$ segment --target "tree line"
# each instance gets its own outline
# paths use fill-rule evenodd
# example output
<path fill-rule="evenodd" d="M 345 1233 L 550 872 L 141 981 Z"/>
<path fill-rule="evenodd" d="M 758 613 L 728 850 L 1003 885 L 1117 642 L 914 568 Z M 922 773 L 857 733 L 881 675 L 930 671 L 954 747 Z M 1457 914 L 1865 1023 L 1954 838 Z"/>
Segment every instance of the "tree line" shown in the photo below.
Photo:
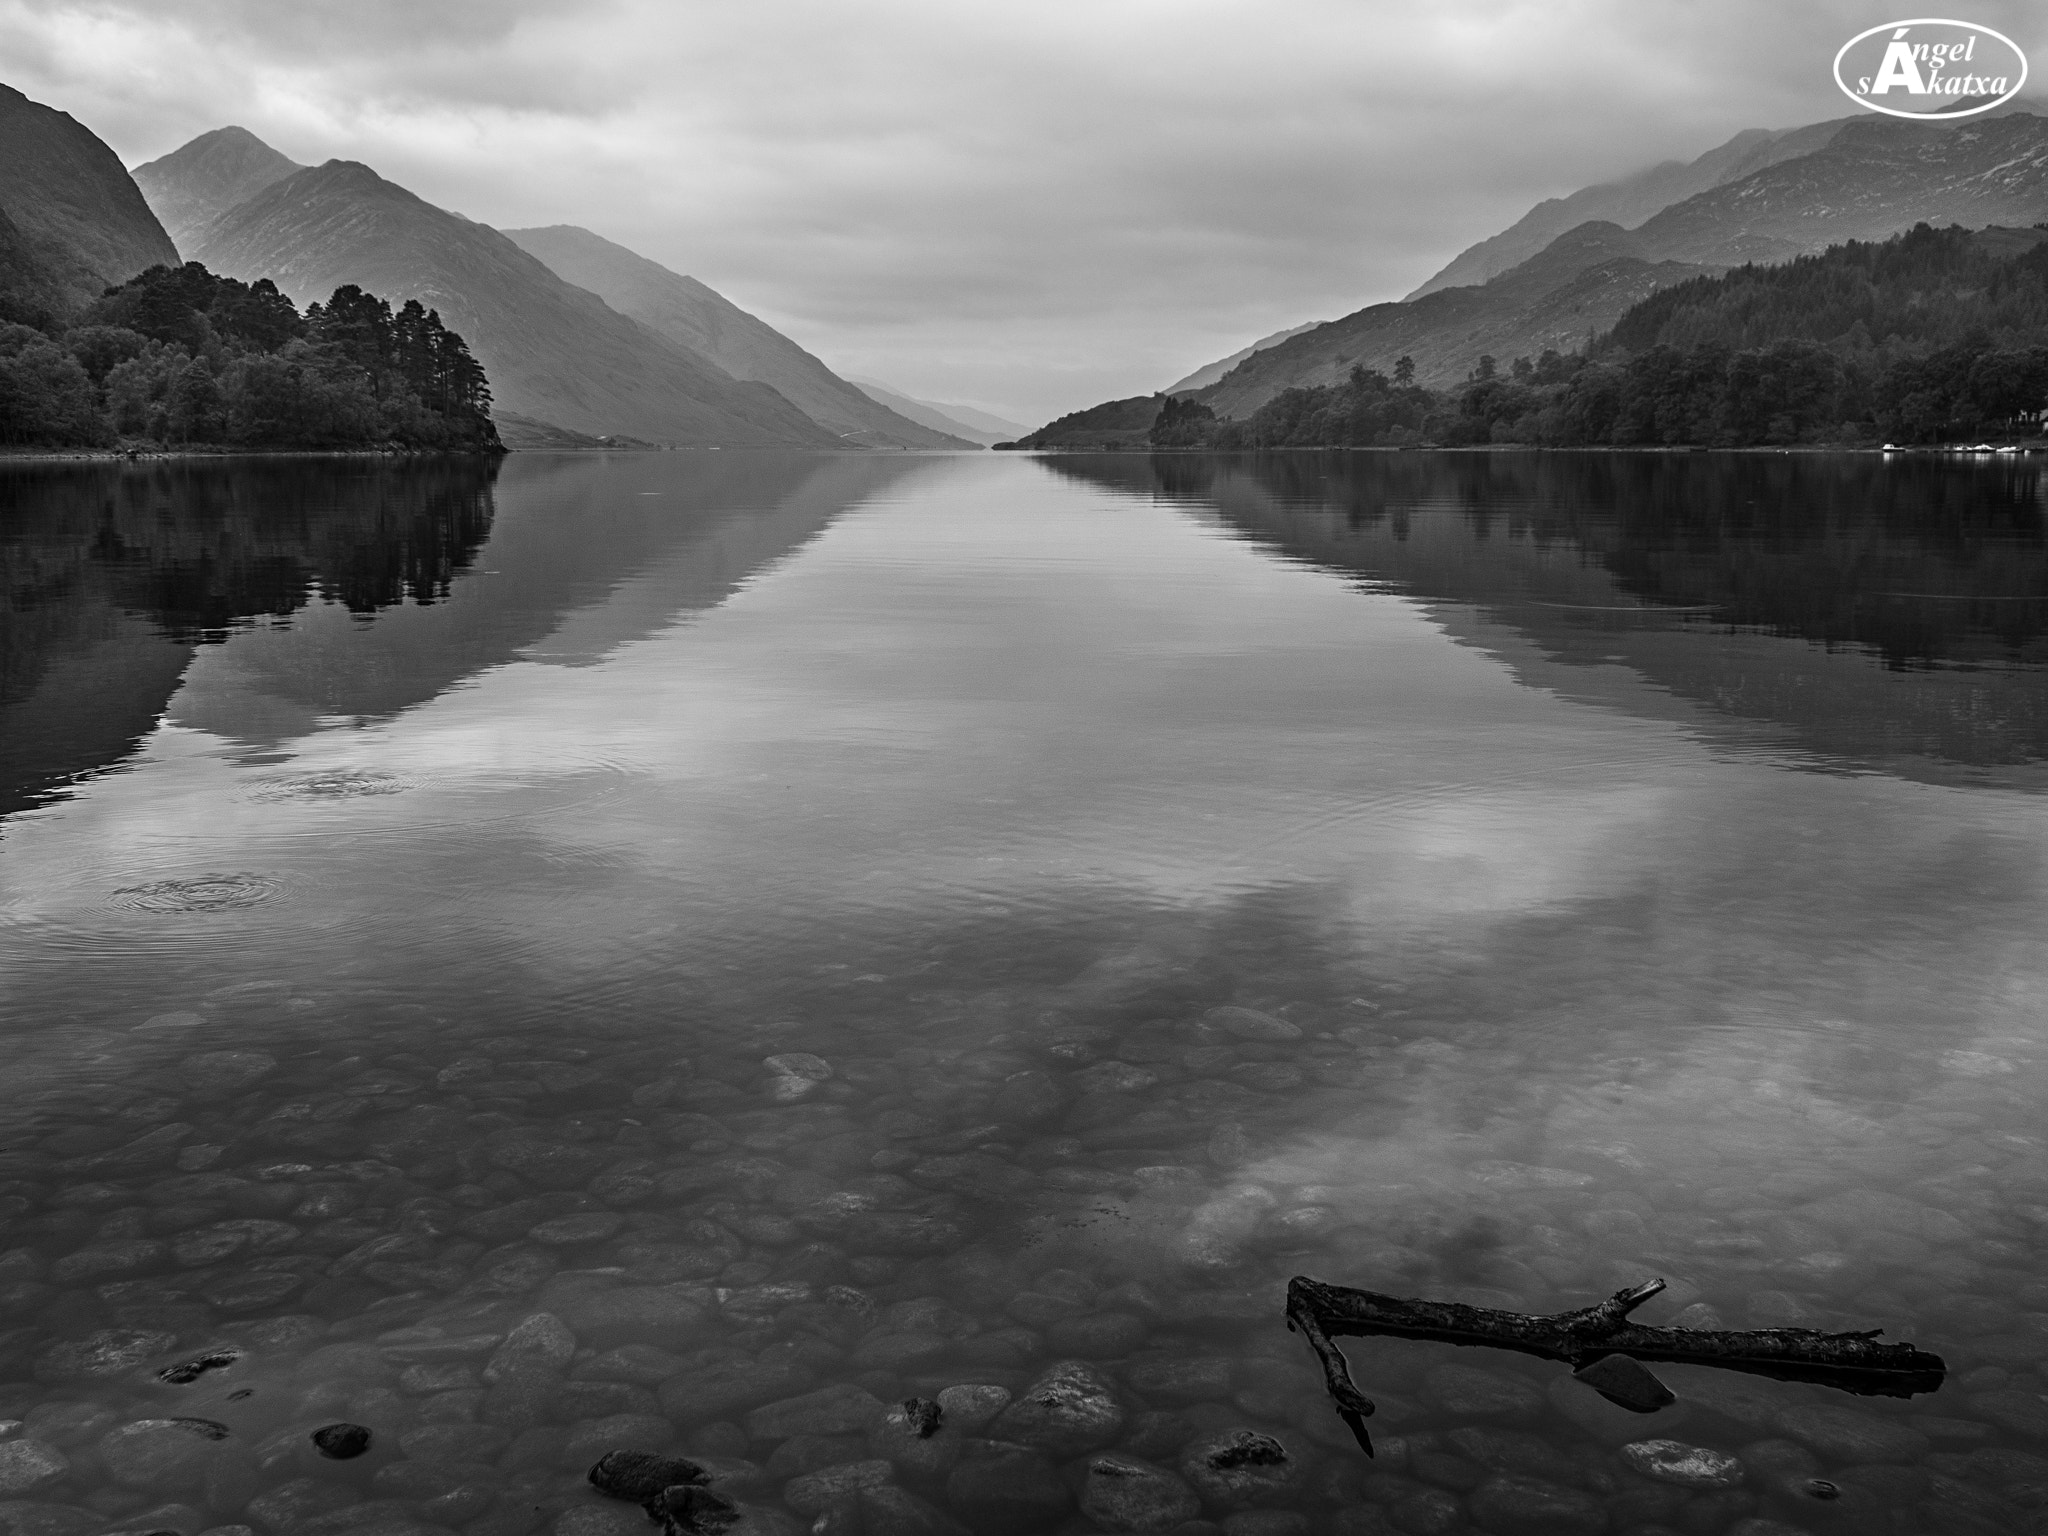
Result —
<path fill-rule="evenodd" d="M 81 314 L 33 325 L 0 321 L 0 445 L 65 447 L 363 448 L 391 445 L 415 449 L 499 451 L 486 375 L 460 335 L 414 299 L 397 308 L 351 284 L 302 312 L 266 278 L 249 285 L 189 262 L 180 267 L 157 266 L 107 291 Z"/>
<path fill-rule="evenodd" d="M 1160 449 L 1517 444 L 1548 446 L 1727 446 L 1960 442 L 2040 434 L 2048 385 L 2048 225 L 2030 231 L 1934 229 L 1924 224 L 1886 242 L 1853 242 L 1779 266 L 1751 266 L 1673 286 L 1636 305 L 1583 353 L 1514 359 L 1506 370 L 1486 356 L 1460 386 L 1434 390 L 1414 385 L 1412 360 L 1401 358 L 1391 375 L 1359 365 L 1338 383 L 1285 390 L 1242 420 L 1220 418 L 1195 396 L 1163 401 L 1148 440 Z"/>

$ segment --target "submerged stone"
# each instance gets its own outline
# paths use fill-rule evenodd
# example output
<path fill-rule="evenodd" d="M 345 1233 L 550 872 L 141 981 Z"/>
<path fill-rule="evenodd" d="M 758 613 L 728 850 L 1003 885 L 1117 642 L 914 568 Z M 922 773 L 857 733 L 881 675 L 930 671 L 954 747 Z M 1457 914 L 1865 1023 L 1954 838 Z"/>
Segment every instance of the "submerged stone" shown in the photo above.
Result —
<path fill-rule="evenodd" d="M 828 1435 L 861 1432 L 887 1411 L 885 1403 L 864 1389 L 847 1382 L 757 1408 L 746 1415 L 745 1426 L 751 1438 L 758 1440 L 780 1440 L 799 1434 Z"/>
<path fill-rule="evenodd" d="M 893 1482 L 896 1470 L 888 1460 L 870 1459 L 835 1465 L 792 1478 L 783 1488 L 783 1501 L 801 1514 L 814 1517 L 837 1505 L 856 1503 L 863 1489 L 881 1486 Z"/>
<path fill-rule="evenodd" d="M 1473 1367 L 1447 1364 L 1432 1369 L 1424 1380 L 1424 1398 L 1442 1410 L 1459 1416 L 1526 1418 L 1535 1416 L 1543 1406 L 1542 1394 L 1527 1380 Z"/>
<path fill-rule="evenodd" d="M 1673 1440 L 1658 1439 L 1635 1442 L 1621 1447 L 1620 1454 L 1634 1471 L 1658 1480 L 1694 1488 L 1720 1488 L 1739 1486 L 1746 1478 L 1746 1469 L 1738 1458 L 1718 1451 Z"/>
<path fill-rule="evenodd" d="M 64 1477 L 70 1467 L 70 1459 L 54 1446 L 31 1437 L 0 1442 L 0 1493 L 12 1497 L 28 1493 Z"/>
<path fill-rule="evenodd" d="M 179 1363 L 164 1367 L 157 1372 L 157 1379 L 170 1385 L 187 1385 L 197 1380 L 207 1372 L 227 1367 L 241 1358 L 241 1351 L 230 1346 L 205 1352 Z"/>
<path fill-rule="evenodd" d="M 613 1450 L 602 1457 L 589 1469 L 588 1480 L 601 1494 L 614 1499 L 644 1502 L 673 1485 L 697 1483 L 705 1480 L 704 1468 L 689 1460 L 633 1450 Z"/>
<path fill-rule="evenodd" d="M 1155 1532 L 1168 1530 L 1200 1514 L 1200 1499 L 1186 1482 L 1163 1469 L 1128 1455 L 1110 1453 L 1093 1456 L 1087 1463 L 1079 1500 L 1082 1513 L 1098 1525 L 1113 1531 Z"/>
<path fill-rule="evenodd" d="M 1089 1362 L 1066 1359 L 1051 1366 L 996 1418 L 993 1430 L 998 1437 L 1041 1448 L 1059 1456 L 1071 1456 L 1115 1441 L 1126 1416 L 1111 1381 Z"/>
<path fill-rule="evenodd" d="M 1931 1449 L 1926 1437 L 1906 1423 L 1859 1410 L 1827 1404 L 1805 1404 L 1782 1409 L 1775 1418 L 1778 1431 L 1809 1446 L 1831 1464 L 1917 1461 Z"/>
<path fill-rule="evenodd" d="M 361 1456 L 369 1450 L 372 1439 L 372 1432 L 364 1426 L 350 1423 L 334 1423 L 315 1430 L 311 1436 L 312 1442 L 323 1457 L 335 1460 L 347 1460 Z"/>
<path fill-rule="evenodd" d="M 998 1416 L 1011 1400 L 1011 1392 L 1002 1386 L 990 1384 L 962 1384 L 945 1388 L 937 1396 L 936 1402 L 947 1424 L 966 1433 L 978 1430 Z"/>
<path fill-rule="evenodd" d="M 1633 1412 L 1649 1414 L 1676 1402 L 1675 1394 L 1641 1363 L 1625 1355 L 1609 1354 L 1574 1371 L 1573 1379 L 1595 1390 L 1605 1399 Z"/>
<path fill-rule="evenodd" d="M 989 1441 L 973 1456 L 963 1459 L 946 1479 L 947 1502 L 952 1512 L 977 1532 L 1009 1533 L 1051 1528 L 1073 1508 L 1074 1501 L 1054 1464 L 1039 1452 L 1017 1445 Z"/>
<path fill-rule="evenodd" d="M 1300 1466 L 1276 1437 L 1241 1427 L 1205 1436 L 1186 1446 L 1179 1464 L 1180 1473 L 1205 1499 L 1225 1506 L 1241 1506 L 1278 1496 L 1293 1487 L 1300 1475 Z"/>

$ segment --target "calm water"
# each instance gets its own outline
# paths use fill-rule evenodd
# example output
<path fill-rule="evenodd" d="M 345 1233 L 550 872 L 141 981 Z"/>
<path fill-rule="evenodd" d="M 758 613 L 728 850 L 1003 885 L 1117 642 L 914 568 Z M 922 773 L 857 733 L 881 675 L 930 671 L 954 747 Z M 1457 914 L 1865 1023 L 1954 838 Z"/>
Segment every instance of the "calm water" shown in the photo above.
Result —
<path fill-rule="evenodd" d="M 499 472 L 335 465 L 0 470 L 0 950 L 10 1059 L 0 1102 L 0 1536 L 126 1531 L 648 1536 L 658 1527 L 582 1481 L 599 1453 L 626 1446 L 697 1458 L 757 1532 L 1619 1533 L 2048 1531 L 2048 1024 L 2048 499 L 2031 466 L 1723 456 L 806 457 L 676 455 L 511 459 Z M 1280 1309 L 1291 1275 L 1544 1312 L 1664 1275 L 1645 1320 L 1885 1328 L 1948 1357 L 1943 1391 L 1904 1402 L 1661 1366 L 1679 1405 L 1629 1416 L 1541 1361 L 1422 1343 L 1353 1342 L 1381 1454 L 1354 1449 Z M 1654 1437 L 1739 1456 L 1718 1487 L 1652 1477 L 1624 1446 Z M 308 1435 L 337 1420 L 372 1430 L 367 1456 L 327 1460 Z M 918 1440 L 889 1406 L 948 1389 L 939 1434 Z M 1217 1465 L 1243 1429 L 1281 1441 L 1280 1465 Z M 240 1358 L 176 1386 L 155 1371 L 222 1346 Z"/>

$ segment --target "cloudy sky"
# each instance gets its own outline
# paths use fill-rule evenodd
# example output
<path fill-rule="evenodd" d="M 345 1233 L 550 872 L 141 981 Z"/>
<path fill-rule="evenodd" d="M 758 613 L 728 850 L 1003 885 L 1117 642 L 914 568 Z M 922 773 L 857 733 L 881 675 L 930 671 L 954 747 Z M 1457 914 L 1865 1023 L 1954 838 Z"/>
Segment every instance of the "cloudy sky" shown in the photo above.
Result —
<path fill-rule="evenodd" d="M 1846 0 L 1400 0 L 474 0 L 0 0 L 0 80 L 74 114 L 135 165 L 223 123 L 240 123 L 297 160 L 361 159 L 430 200 L 500 227 L 576 222 L 712 284 L 845 371 L 878 377 L 923 397 L 976 403 L 1030 423 L 1106 398 L 1151 391 L 1265 333 L 1404 295 L 1465 246 L 1508 225 L 1534 202 L 1671 157 L 1691 158 L 1746 126 L 1782 127 L 1853 112 L 1829 78 L 1839 44 L 1893 14 Z M 2044 13 L 2016 0 L 1971 0 L 1969 19 L 2006 32 L 2043 63 Z"/>

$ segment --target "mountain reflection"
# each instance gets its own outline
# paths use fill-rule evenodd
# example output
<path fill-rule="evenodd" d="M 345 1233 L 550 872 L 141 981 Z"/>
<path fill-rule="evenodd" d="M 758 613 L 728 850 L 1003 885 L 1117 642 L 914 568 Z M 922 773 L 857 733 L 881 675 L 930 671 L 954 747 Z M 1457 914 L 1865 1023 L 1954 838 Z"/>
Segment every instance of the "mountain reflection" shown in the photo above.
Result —
<path fill-rule="evenodd" d="M 1776 741 L 1833 765 L 1935 780 L 2047 785 L 2048 543 L 2041 470 L 2025 462 L 1877 458 L 1870 455 L 1338 454 L 1063 456 L 1042 461 L 1063 475 L 1216 512 L 1240 534 L 1289 556 L 1421 600 L 1452 635 L 1505 659 L 1525 681 L 1577 698 Z"/>
<path fill-rule="evenodd" d="M 496 464 L 462 460 L 311 460 L 158 465 L 21 465 L 0 474 L 0 816 L 38 803 L 71 782 L 123 761 L 160 722 L 207 732 L 244 750 L 267 751 L 321 726 L 391 717 L 493 667 L 519 661 L 578 666 L 730 595 L 755 572 L 808 541 L 847 508 L 920 467 L 905 455 L 545 456 Z"/>
<path fill-rule="evenodd" d="M 0 813 L 21 809 L 60 785 L 124 757 L 155 724 L 199 644 L 218 642 L 262 619 L 286 619 L 310 603 L 327 601 L 362 616 L 399 603 L 431 604 L 444 598 L 490 532 L 495 463 L 448 461 L 396 463 L 14 467 L 0 479 L 0 714 Z"/>

